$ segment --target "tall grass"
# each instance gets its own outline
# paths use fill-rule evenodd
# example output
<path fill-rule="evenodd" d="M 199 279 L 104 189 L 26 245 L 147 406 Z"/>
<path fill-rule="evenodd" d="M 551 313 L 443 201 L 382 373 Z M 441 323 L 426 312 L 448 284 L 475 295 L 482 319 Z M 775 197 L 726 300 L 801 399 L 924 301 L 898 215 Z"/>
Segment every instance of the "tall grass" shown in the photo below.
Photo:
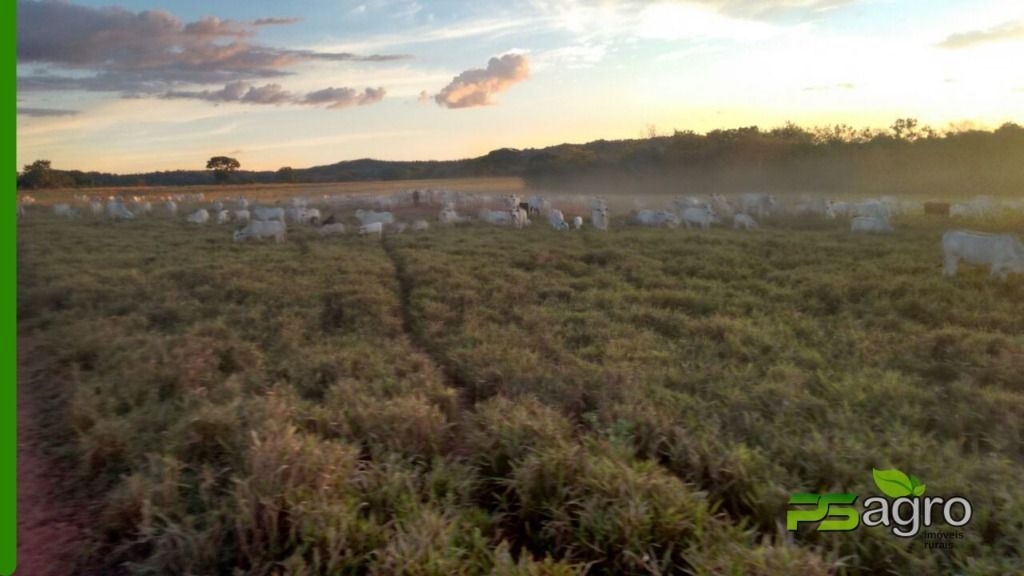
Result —
<path fill-rule="evenodd" d="M 539 226 L 520 232 L 472 226 L 387 238 L 384 244 L 357 237 L 321 239 L 311 230 L 294 230 L 286 244 L 233 244 L 224 228 L 197 228 L 159 218 L 119 224 L 60 220 L 35 212 L 19 229 L 19 339 L 34 351 L 23 366 L 61 383 L 63 395 L 41 398 L 62 415 L 54 441 L 67 442 L 82 479 L 102 487 L 96 554 L 137 574 L 394 574 L 608 574 L 1009 573 L 1021 570 L 1024 525 L 1024 282 L 991 280 L 980 270 L 950 280 L 940 277 L 938 239 L 944 224 L 921 218 L 895 222 L 899 232 L 887 237 L 852 236 L 839 224 L 803 225 L 782 220 L 757 233 L 637 230 L 559 234 Z M 784 533 L 786 500 L 793 491 L 845 491 L 873 495 L 870 468 L 898 467 L 924 479 L 930 493 L 966 495 L 976 514 L 952 552 L 934 551 L 868 527 L 849 534 Z M 1020 221 L 990 223 L 991 227 L 1021 227 Z"/>

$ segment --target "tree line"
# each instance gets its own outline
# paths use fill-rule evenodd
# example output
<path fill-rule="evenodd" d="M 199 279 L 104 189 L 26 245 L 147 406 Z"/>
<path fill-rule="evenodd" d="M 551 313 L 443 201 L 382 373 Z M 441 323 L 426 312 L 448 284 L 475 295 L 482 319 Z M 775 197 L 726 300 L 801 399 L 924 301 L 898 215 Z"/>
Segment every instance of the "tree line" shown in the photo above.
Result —
<path fill-rule="evenodd" d="M 704 134 L 681 130 L 659 137 L 652 128 L 647 138 L 559 145 L 538 149 L 500 149 L 473 159 L 415 162 L 363 159 L 307 168 L 283 167 L 275 171 L 245 171 L 235 159 L 221 155 L 210 159 L 205 170 L 118 174 L 53 169 L 45 159 L 26 166 L 17 179 L 19 188 L 210 184 L 216 182 L 266 184 L 278 182 L 301 183 L 501 176 L 522 176 L 531 187 L 600 192 L 694 193 L 758 190 L 775 191 L 966 194 L 1019 195 L 1024 191 L 1024 127 L 1009 122 L 994 130 L 965 129 L 936 130 L 905 117 L 885 129 L 858 129 L 844 124 L 806 128 L 790 123 L 766 131 L 756 126 L 711 131 Z"/>

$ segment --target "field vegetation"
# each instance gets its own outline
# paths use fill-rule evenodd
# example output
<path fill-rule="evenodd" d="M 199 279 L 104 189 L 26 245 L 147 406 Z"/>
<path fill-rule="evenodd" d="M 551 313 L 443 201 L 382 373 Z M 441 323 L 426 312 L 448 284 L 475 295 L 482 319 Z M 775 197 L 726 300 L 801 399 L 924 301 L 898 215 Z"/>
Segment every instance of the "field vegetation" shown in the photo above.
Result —
<path fill-rule="evenodd" d="M 98 496 L 92 560 L 136 574 L 885 574 L 1009 574 L 1024 571 L 1024 280 L 997 281 L 977 268 L 950 280 L 941 276 L 939 237 L 950 221 L 926 216 L 895 219 L 894 235 L 853 236 L 843 222 L 776 219 L 757 232 L 636 229 L 616 220 L 612 232 L 559 233 L 539 224 L 520 232 L 474 224 L 372 240 L 355 236 L 320 238 L 313 229 L 290 229 L 288 243 L 232 244 L 228 227 L 196 227 L 158 216 L 124 223 L 58 219 L 39 207 L 19 222 L 18 307 L 22 373 L 49 384 L 25 392 L 47 411 L 52 448 Z M 876 496 L 871 468 L 898 468 L 921 478 L 933 495 L 963 495 L 974 504 L 974 517 L 952 550 L 929 550 L 920 539 L 901 539 L 878 527 L 847 533 L 785 532 L 786 502 L 793 492 L 848 492 Z M 977 229 L 1023 230 L 1019 218 L 970 223 Z"/>

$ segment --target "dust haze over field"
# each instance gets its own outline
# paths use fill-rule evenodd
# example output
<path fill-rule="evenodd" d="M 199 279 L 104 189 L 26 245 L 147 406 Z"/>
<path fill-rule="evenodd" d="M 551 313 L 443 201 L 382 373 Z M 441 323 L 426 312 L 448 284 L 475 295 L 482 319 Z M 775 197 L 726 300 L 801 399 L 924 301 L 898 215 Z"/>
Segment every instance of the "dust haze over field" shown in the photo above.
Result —
<path fill-rule="evenodd" d="M 1003 0 L 901 3 L 842 0 L 391 1 L 158 3 L 153 0 L 117 0 L 121 4 L 18 0 L 17 273 L 20 575 L 371 575 L 1024 575 L 1024 67 L 1024 8 Z"/>

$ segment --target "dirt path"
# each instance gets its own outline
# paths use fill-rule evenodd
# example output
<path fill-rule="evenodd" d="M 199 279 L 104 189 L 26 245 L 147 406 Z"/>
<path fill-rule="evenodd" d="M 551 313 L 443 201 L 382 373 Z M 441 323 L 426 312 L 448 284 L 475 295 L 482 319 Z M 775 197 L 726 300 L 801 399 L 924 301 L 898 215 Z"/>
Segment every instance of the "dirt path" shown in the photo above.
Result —
<path fill-rule="evenodd" d="M 35 384 L 32 377 L 23 379 L 19 377 L 18 397 L 17 492 L 17 568 L 15 574 L 19 576 L 60 576 L 84 573 L 78 564 L 88 548 L 86 529 L 89 512 L 88 504 L 74 495 L 80 492 L 58 462 L 46 455 L 42 431 L 46 425 L 38 420 L 38 398 L 30 398 L 26 388 Z"/>

